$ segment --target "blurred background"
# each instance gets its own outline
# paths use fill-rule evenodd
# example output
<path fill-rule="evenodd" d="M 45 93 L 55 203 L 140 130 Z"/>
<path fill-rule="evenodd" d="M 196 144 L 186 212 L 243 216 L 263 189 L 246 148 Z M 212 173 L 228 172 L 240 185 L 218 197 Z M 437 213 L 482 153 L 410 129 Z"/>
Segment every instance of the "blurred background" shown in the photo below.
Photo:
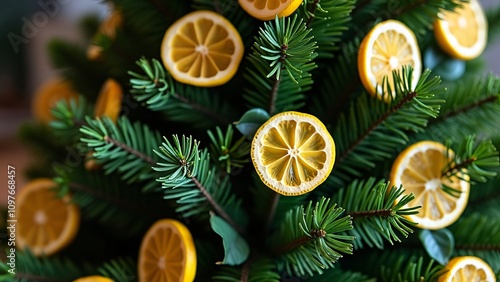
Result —
<path fill-rule="evenodd" d="M 45 48 L 49 40 L 56 37 L 65 39 L 80 44 L 85 45 L 89 43 L 83 41 L 78 27 L 79 21 L 84 15 L 93 14 L 102 19 L 109 13 L 109 8 L 99 0 L 41 0 L 35 1 L 1 0 L 0 5 L 0 66 L 0 178 L 3 182 L 7 177 L 7 165 L 15 166 L 17 174 L 16 181 L 19 188 L 25 183 L 22 173 L 23 169 L 30 161 L 30 154 L 19 142 L 16 138 L 19 126 L 31 119 L 30 102 L 32 95 L 42 83 L 55 76 L 57 72 L 52 68 Z M 486 59 L 488 71 L 500 75 L 500 40 L 494 44 L 490 44 L 484 55 Z M 499 4 L 498 0 L 479 0 L 485 10 Z M 6 198 L 6 189 L 0 189 L 0 206 L 4 205 Z M 48 4 L 52 5 L 47 10 Z"/>

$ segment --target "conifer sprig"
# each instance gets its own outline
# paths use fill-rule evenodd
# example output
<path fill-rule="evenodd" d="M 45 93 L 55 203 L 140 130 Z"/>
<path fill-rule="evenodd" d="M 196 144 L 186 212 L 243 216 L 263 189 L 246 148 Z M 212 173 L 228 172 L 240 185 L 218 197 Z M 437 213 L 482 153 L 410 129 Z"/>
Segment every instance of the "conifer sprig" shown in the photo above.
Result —
<path fill-rule="evenodd" d="M 405 215 L 409 215 L 418 213 L 418 207 L 408 208 L 403 207 L 415 198 L 412 194 L 404 194 L 404 189 L 401 188 L 391 187 L 389 183 L 382 181 L 376 181 L 373 177 L 363 181 L 356 180 L 348 186 L 339 190 L 332 199 L 345 208 L 347 214 L 353 218 L 353 229 L 347 233 L 355 237 L 354 244 L 354 248 L 363 248 L 365 244 L 369 247 L 384 248 L 384 241 L 388 241 L 392 245 L 393 241 L 400 242 L 402 241 L 397 233 L 406 238 L 413 231 L 412 229 L 416 224 L 405 218 Z"/>
<path fill-rule="evenodd" d="M 262 108 L 267 109 L 270 115 L 286 110 L 297 109 L 303 105 L 304 93 L 312 83 L 310 72 L 316 67 L 314 62 L 316 45 L 305 23 L 296 16 L 278 19 L 264 23 L 264 27 L 260 30 L 248 59 L 251 65 L 247 69 L 244 76 L 250 84 L 246 90 L 244 97 L 252 108 Z"/>
<path fill-rule="evenodd" d="M 199 128 L 206 128 L 218 125 L 226 125 L 236 119 L 235 113 L 227 103 L 221 101 L 219 96 L 206 88 L 200 88 L 179 83 L 173 80 L 159 61 L 155 59 L 148 60 L 144 58 L 137 61 L 137 65 L 141 68 L 142 73 L 129 71 L 130 81 L 132 88 L 131 92 L 137 100 L 153 111 L 161 112 L 167 120 L 191 124 L 192 125 Z"/>
<path fill-rule="evenodd" d="M 64 100 L 58 102 L 51 111 L 52 114 L 56 120 L 50 122 L 49 124 L 56 136 L 68 143 L 74 143 L 80 138 L 80 134 L 79 130 L 81 126 L 86 125 L 85 117 L 94 115 L 92 109 L 88 104 L 84 97 L 80 96 L 77 100 L 71 99 L 69 102 Z"/>
<path fill-rule="evenodd" d="M 228 125 L 225 135 L 219 127 L 216 127 L 216 135 L 209 130 L 207 133 L 212 143 L 210 146 L 210 151 L 213 162 L 219 164 L 221 168 L 229 174 L 235 170 L 242 169 L 249 160 L 248 156 L 250 152 L 250 143 L 246 140 L 244 136 L 241 137 L 233 143 L 234 131 L 232 125 Z"/>
<path fill-rule="evenodd" d="M 280 270 L 284 270 L 290 275 L 314 275 L 314 273 L 322 273 L 324 269 L 332 268 L 335 262 L 345 254 L 352 254 L 352 246 L 350 242 L 354 237 L 341 234 L 352 229 L 351 216 L 340 217 L 345 209 L 336 206 L 336 204 L 330 204 L 331 200 L 326 198 L 322 198 L 313 204 L 312 200 L 307 206 L 299 206 L 289 211 L 280 228 L 270 239 L 270 245 L 275 253 L 278 257 L 279 262 L 278 266 Z"/>
<path fill-rule="evenodd" d="M 431 117 L 436 117 L 443 101 L 435 97 L 444 90 L 440 85 L 440 80 L 437 76 L 429 80 L 430 70 L 425 71 L 415 87 L 411 86 L 412 69 L 405 67 L 402 73 L 394 73 L 394 81 L 395 89 L 391 89 L 387 80 L 384 84 L 384 93 L 395 93 L 396 98 L 389 103 L 385 103 L 366 94 L 359 97 L 346 114 L 341 115 L 335 130 L 332 135 L 336 141 L 337 151 L 337 156 L 334 169 L 328 180 L 330 184 L 339 187 L 354 177 L 363 177 L 363 171 L 375 167 L 375 163 L 390 157 L 397 147 L 407 143 L 409 139 L 408 132 L 422 132 Z"/>
<path fill-rule="evenodd" d="M 221 217 L 242 235 L 246 233 L 244 226 L 246 223 L 246 217 L 241 207 L 241 200 L 236 198 L 235 194 L 231 190 L 231 185 L 228 174 L 222 175 L 218 173 L 218 169 L 210 163 L 210 157 L 206 149 L 201 151 L 199 148 L 199 142 L 190 137 L 183 136 L 181 141 L 175 134 L 171 143 L 166 137 L 158 150 L 153 150 L 162 160 L 152 168 L 157 171 L 162 175 L 157 180 L 161 183 L 165 193 L 164 199 L 175 199 L 179 206 L 176 210 L 185 217 L 198 215 L 207 216 L 209 211 L 212 210 Z M 202 203 L 207 201 L 208 205 Z"/>
<path fill-rule="evenodd" d="M 90 149 L 94 152 L 92 156 L 101 161 L 106 174 L 118 172 L 126 183 L 140 182 L 144 184 L 144 190 L 153 190 L 157 186 L 154 180 L 159 176 L 150 169 L 156 164 L 158 158 L 153 153 L 153 149 L 159 147 L 158 140 L 161 140 L 159 133 L 149 129 L 149 127 L 138 122 L 132 124 L 125 116 L 121 116 L 117 121 L 116 126 L 111 119 L 106 117 L 95 119 L 86 118 L 87 124 L 80 129 L 82 136 L 80 140 Z"/>

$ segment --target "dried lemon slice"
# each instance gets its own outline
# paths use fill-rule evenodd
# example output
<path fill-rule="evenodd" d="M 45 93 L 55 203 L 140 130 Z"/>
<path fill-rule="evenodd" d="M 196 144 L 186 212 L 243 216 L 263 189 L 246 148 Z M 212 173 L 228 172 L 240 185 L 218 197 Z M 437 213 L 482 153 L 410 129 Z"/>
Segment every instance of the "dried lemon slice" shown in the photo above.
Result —
<path fill-rule="evenodd" d="M 48 123 L 54 119 L 51 113 L 52 109 L 58 101 L 63 100 L 69 101 L 71 99 L 78 99 L 78 93 L 74 90 L 72 86 L 69 82 L 58 79 L 54 79 L 47 82 L 43 85 L 40 88 L 35 94 L 32 101 L 32 112 L 35 119 L 43 123 Z"/>
<path fill-rule="evenodd" d="M 470 187 L 468 180 L 468 175 L 460 172 L 451 177 L 443 176 L 443 171 L 451 160 L 454 154 L 451 150 L 447 150 L 446 146 L 440 143 L 432 141 L 421 141 L 410 146 L 403 151 L 396 159 L 392 167 L 390 179 L 392 184 L 398 187 L 402 185 L 406 192 L 415 194 L 415 199 L 405 206 L 410 207 L 421 206 L 419 213 L 414 215 L 407 215 L 408 219 L 417 223 L 419 228 L 435 230 L 443 228 L 448 226 L 455 222 L 460 216 L 467 205 Z M 451 195 L 443 190 L 443 184 L 461 193 L 457 197 Z"/>
<path fill-rule="evenodd" d="M 107 79 L 101 88 L 99 95 L 95 104 L 94 111 L 94 115 L 97 117 L 105 116 L 116 122 L 120 112 L 121 108 L 123 93 L 122 87 L 120 85 L 116 80 L 112 79 Z"/>
<path fill-rule="evenodd" d="M 75 280 L 72 281 L 74 282 L 115 282 L 111 279 L 106 277 L 95 275 L 91 276 L 88 276 L 79 278 Z"/>
<path fill-rule="evenodd" d="M 484 261 L 477 257 L 469 256 L 465 256 L 463 257 L 457 257 L 450 260 L 446 266 L 448 271 L 439 277 L 439 282 L 457 282 L 462 281 L 464 282 L 473 281 L 496 282 L 495 274 L 489 265 Z"/>
<path fill-rule="evenodd" d="M 51 190 L 57 185 L 51 179 L 41 178 L 30 182 L 20 190 L 18 201 L 18 225 L 16 242 L 20 249 L 28 248 L 35 255 L 50 255 L 57 252 L 71 243 L 77 233 L 80 221 L 80 212 L 76 205 L 71 203 L 71 198 L 67 195 L 62 198 L 57 198 L 55 191 Z"/>
<path fill-rule="evenodd" d="M 252 141 L 251 156 L 254 166 L 262 181 L 273 190 L 284 195 L 300 195 L 311 191 L 323 182 L 329 175 L 333 167 L 335 159 L 335 142 L 322 122 L 312 115 L 291 111 L 281 113 L 272 117 L 258 129 Z"/>
<path fill-rule="evenodd" d="M 477 0 L 470 0 L 470 3 L 461 3 L 462 8 L 458 8 L 453 11 L 446 11 L 441 14 L 439 19 L 434 23 L 434 31 L 436 39 L 441 48 L 450 55 L 456 58 L 466 60 L 473 59 L 481 55 L 485 48 L 487 43 L 487 21 L 484 13 L 480 5 Z"/>
<path fill-rule="evenodd" d="M 243 55 L 244 47 L 242 40 L 238 32 L 232 24 L 226 19 L 217 13 L 209 11 L 196 11 L 186 15 L 174 23 L 166 32 L 162 43 L 161 54 L 164 64 L 173 78 L 180 82 L 197 86 L 208 87 L 222 85 L 231 79 L 237 71 Z"/>
<path fill-rule="evenodd" d="M 366 35 L 361 44 L 358 55 L 358 72 L 363 85 L 370 94 L 386 101 L 390 100 L 390 96 L 383 93 L 383 80 L 386 76 L 392 89 L 394 89 L 393 75 L 392 71 L 401 71 L 404 66 L 408 65 L 413 67 L 412 86 L 415 87 L 420 77 L 422 69 L 421 57 L 418 44 L 414 33 L 405 25 L 399 21 L 389 20 L 378 24 Z M 391 93 L 393 98 L 396 93 Z"/>
<path fill-rule="evenodd" d="M 299 7 L 303 0 L 238 0 L 240 6 L 249 14 L 253 17 L 260 20 L 265 21 L 274 19 L 276 16 L 281 17 L 285 17 L 290 15 Z"/>
<path fill-rule="evenodd" d="M 158 221 L 152 225 L 142 240 L 140 249 L 138 266 L 139 282 L 163 281 L 190 282 L 194 280 L 196 273 L 196 267 L 197 261 L 195 248 L 191 234 L 185 225 L 176 220 L 170 219 L 164 219 Z"/>

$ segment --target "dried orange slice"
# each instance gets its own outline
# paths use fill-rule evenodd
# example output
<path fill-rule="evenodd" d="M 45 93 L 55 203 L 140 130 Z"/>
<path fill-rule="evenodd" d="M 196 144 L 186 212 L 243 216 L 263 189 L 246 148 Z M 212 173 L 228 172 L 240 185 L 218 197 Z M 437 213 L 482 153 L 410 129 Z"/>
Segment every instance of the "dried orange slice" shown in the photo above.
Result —
<path fill-rule="evenodd" d="M 251 156 L 254 166 L 261 179 L 269 188 L 283 195 L 299 195 L 309 192 L 326 180 L 332 170 L 335 159 L 335 142 L 322 122 L 312 115 L 291 111 L 281 113 L 272 117 L 258 129 L 252 141 Z"/>
<path fill-rule="evenodd" d="M 467 205 L 470 187 L 467 174 L 462 171 L 453 176 L 443 176 L 443 171 L 453 158 L 454 152 L 446 148 L 443 144 L 432 141 L 421 141 L 410 146 L 399 154 L 392 166 L 390 179 L 391 183 L 397 187 L 402 185 L 406 192 L 415 194 L 415 199 L 405 206 L 410 207 L 421 206 L 419 213 L 414 215 L 408 215 L 407 218 L 412 221 L 417 223 L 419 228 L 435 230 L 443 228 L 448 226 L 455 222 L 460 216 Z M 443 190 L 443 184 L 461 193 L 457 196 L 453 196 Z"/>
<path fill-rule="evenodd" d="M 487 21 L 484 13 L 478 1 L 476 0 L 470 0 L 470 3 L 461 3 L 462 7 L 458 8 L 453 11 L 445 11 L 440 14 L 440 19 L 436 20 L 434 27 L 434 33 L 437 41 L 441 48 L 451 56 L 459 59 L 470 60 L 475 58 L 482 54 L 487 44 Z"/>
<path fill-rule="evenodd" d="M 164 219 L 158 221 L 152 225 L 143 238 L 140 249 L 138 266 L 139 282 L 161 281 L 172 282 L 190 282 L 194 280 L 196 273 L 196 267 L 197 261 L 195 248 L 191 234 L 185 225 L 176 220 L 170 219 Z"/>
<path fill-rule="evenodd" d="M 107 79 L 103 85 L 101 89 L 94 108 L 94 115 L 97 117 L 105 116 L 116 122 L 120 112 L 121 108 L 123 93 L 122 87 L 120 85 L 116 80 L 112 79 Z"/>
<path fill-rule="evenodd" d="M 486 262 L 481 259 L 477 257 L 471 256 L 465 256 L 461 257 L 457 257 L 450 260 L 446 266 L 447 272 L 443 274 L 439 277 L 439 282 L 462 282 L 477 281 L 492 282 L 496 282 L 495 274 L 491 268 Z"/>
<path fill-rule="evenodd" d="M 265 21 L 274 19 L 276 16 L 281 17 L 285 17 L 290 15 L 299 7 L 303 0 L 238 0 L 241 7 L 249 14 L 253 17 L 260 20 Z"/>
<path fill-rule="evenodd" d="M 419 47 L 415 35 L 407 26 L 400 22 L 395 20 L 389 20 L 378 24 L 366 35 L 361 44 L 358 55 L 358 72 L 363 85 L 369 94 L 378 98 L 388 101 L 392 98 L 389 95 L 383 93 L 383 80 L 386 76 L 392 90 L 394 86 L 392 71 L 401 71 L 403 66 L 409 65 L 413 67 L 412 87 L 415 87 L 420 77 L 422 69 L 421 57 Z M 392 99 L 396 95 L 393 91 Z"/>
<path fill-rule="evenodd" d="M 57 185 L 50 179 L 44 178 L 39 178 L 30 182 L 20 190 L 18 200 L 18 217 L 17 221 L 18 225 L 16 242 L 20 249 L 28 249 L 35 255 L 50 255 L 57 252 L 72 242 L 78 231 L 80 220 L 80 212 L 77 206 L 71 203 L 71 199 L 68 194 L 62 198 L 57 198 L 55 191 L 51 189 Z"/>
<path fill-rule="evenodd" d="M 79 278 L 75 280 L 72 281 L 74 282 L 113 282 L 115 281 L 111 279 L 106 277 L 95 275 L 91 276 L 88 276 Z"/>
<path fill-rule="evenodd" d="M 215 12 L 209 11 L 196 11 L 188 14 L 173 23 L 166 32 L 161 47 L 161 55 L 165 66 L 174 79 L 180 82 L 196 86 L 206 87 L 222 85 L 231 79 L 237 71 L 243 55 L 244 47 L 242 40 L 238 32 L 231 22 Z"/>
<path fill-rule="evenodd" d="M 54 107 L 57 102 L 63 99 L 67 101 L 78 98 L 78 93 L 74 90 L 72 86 L 69 82 L 57 78 L 44 83 L 40 88 L 35 94 L 32 100 L 32 113 L 34 118 L 39 121 L 46 124 L 54 119 L 51 113 L 51 109 Z"/>

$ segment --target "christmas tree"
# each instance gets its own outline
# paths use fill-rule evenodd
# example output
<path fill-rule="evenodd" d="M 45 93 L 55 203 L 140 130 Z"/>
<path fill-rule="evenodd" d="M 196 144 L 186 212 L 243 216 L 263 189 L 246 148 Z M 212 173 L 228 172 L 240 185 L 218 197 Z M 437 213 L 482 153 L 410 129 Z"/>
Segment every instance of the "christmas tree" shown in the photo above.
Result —
<path fill-rule="evenodd" d="M 436 281 L 450 281 L 454 275 L 477 275 L 481 281 L 496 281 L 500 274 L 500 215 L 499 172 L 500 77 L 484 73 L 483 50 L 499 31 L 500 6 L 485 12 L 476 0 L 265 0 L 108 0 L 112 13 L 100 23 L 94 16 L 81 20 L 89 45 L 79 46 L 55 38 L 48 47 L 54 65 L 61 70 L 61 78 L 46 85 L 34 96 L 34 122 L 21 127 L 20 137 L 38 153 L 28 174 L 34 179 L 16 195 L 16 250 L 7 247 L 7 261 L 2 263 L 2 279 L 9 281 Z"/>

